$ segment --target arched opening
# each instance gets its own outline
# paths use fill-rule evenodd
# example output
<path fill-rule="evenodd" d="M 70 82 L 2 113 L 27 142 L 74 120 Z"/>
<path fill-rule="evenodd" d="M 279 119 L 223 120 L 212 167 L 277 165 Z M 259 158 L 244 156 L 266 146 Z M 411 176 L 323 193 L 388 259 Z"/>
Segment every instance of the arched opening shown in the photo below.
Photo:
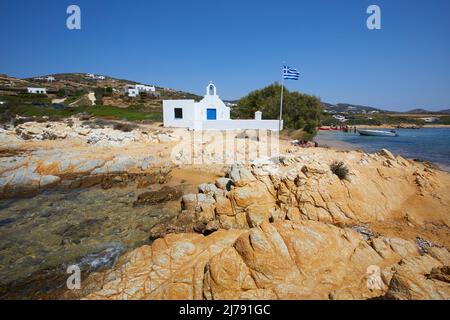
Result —
<path fill-rule="evenodd" d="M 210 83 L 207 87 L 206 90 L 206 94 L 209 95 L 216 95 L 216 89 L 215 85 L 211 82 Z"/>

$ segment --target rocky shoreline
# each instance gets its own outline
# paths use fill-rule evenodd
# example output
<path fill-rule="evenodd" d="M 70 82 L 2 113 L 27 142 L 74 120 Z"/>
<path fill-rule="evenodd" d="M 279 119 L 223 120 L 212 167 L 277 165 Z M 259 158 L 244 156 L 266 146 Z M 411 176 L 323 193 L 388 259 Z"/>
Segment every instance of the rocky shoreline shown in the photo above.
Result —
<path fill-rule="evenodd" d="M 66 292 L 61 298 L 110 299 L 414 299 L 448 299 L 450 295 L 449 274 L 450 253 L 448 249 L 450 239 L 448 210 L 450 198 L 447 192 L 450 182 L 448 174 L 392 155 L 388 150 L 375 155 L 348 152 L 339 154 L 346 164 L 352 163 L 349 178 L 342 180 L 329 170 L 329 164 L 324 161 L 330 152 L 305 156 L 282 157 L 279 164 L 267 162 L 246 167 L 232 166 L 224 178 L 217 179 L 214 184 L 199 185 L 199 194 L 185 195 L 182 200 L 182 212 L 167 223 L 154 227 L 151 232 L 157 240 L 122 257 L 112 270 L 91 275 L 80 292 Z M 381 223 L 384 227 L 382 234 L 370 231 L 371 223 Z M 400 223 L 405 232 L 391 232 Z M 437 242 L 425 240 L 421 237 L 432 238 Z"/>
<path fill-rule="evenodd" d="M 143 188 L 162 179 L 170 172 L 172 165 L 147 151 L 136 154 L 123 154 L 116 152 L 110 148 L 119 148 L 137 142 L 141 144 L 157 144 L 176 140 L 168 134 L 155 132 L 151 134 L 141 130 L 134 130 L 130 132 L 125 132 L 106 127 L 100 122 L 92 124 L 75 119 L 62 123 L 58 122 L 44 123 L 31 122 L 0 130 L 0 134 L 3 144 L 3 148 L 0 152 L 0 198 L 8 198 L 33 195 L 48 189 L 61 188 L 61 189 L 87 187 L 98 185 L 107 188 L 115 184 L 121 184 L 134 181 Z M 69 148 L 64 145 L 64 141 L 71 141 Z"/>
<path fill-rule="evenodd" d="M 157 198 L 163 188 L 171 183 L 174 165 L 167 161 L 167 146 L 176 139 L 167 132 L 163 132 L 156 127 L 145 128 L 125 123 L 100 120 L 85 120 L 73 118 L 57 122 L 28 122 L 5 125 L 0 128 L 0 138 L 2 145 L 0 152 L 0 281 L 1 287 L 0 294 L 1 298 L 33 298 L 40 297 L 63 285 L 67 276 L 65 268 L 71 263 L 81 264 L 84 275 L 94 270 L 88 261 L 104 260 L 104 268 L 119 255 L 149 241 L 148 231 L 160 220 L 172 215 L 179 207 L 178 199 Z M 157 199 L 143 206 L 136 206 L 139 196 L 151 192 Z M 190 189 L 187 185 L 182 185 L 180 190 Z"/>
<path fill-rule="evenodd" d="M 279 155 L 255 159 L 230 165 L 201 166 L 191 173 L 193 165 L 173 164 L 170 153 L 186 135 L 154 126 L 139 126 L 74 118 L 59 122 L 29 122 L 0 128 L 2 147 L 0 154 L 0 249 L 3 259 L 0 264 L 0 279 L 5 290 L 0 294 L 7 298 L 22 296 L 65 299 L 245 299 L 450 299 L 450 228 L 450 175 L 427 164 L 408 160 L 384 150 L 375 154 L 319 148 L 303 149 L 282 141 Z M 82 290 L 64 291 L 64 266 L 75 261 L 84 265 Z M 43 288 L 45 281 L 56 284 L 53 288 Z M 187 170 L 177 175 L 176 170 Z"/>

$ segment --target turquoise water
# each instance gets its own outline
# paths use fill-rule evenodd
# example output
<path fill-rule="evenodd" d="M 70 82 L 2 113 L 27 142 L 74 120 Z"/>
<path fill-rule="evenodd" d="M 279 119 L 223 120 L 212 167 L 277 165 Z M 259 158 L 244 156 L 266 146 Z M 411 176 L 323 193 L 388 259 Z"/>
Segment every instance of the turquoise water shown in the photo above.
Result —
<path fill-rule="evenodd" d="M 450 170 L 450 128 L 423 128 L 418 130 L 410 129 L 397 129 L 398 137 L 386 137 L 362 136 L 357 133 L 346 133 L 338 131 L 321 131 L 317 139 L 323 144 L 327 144 L 327 142 L 340 141 L 351 145 L 359 149 L 369 152 L 375 152 L 383 148 L 386 148 L 395 154 L 399 154 L 407 158 L 414 159 L 424 160 L 436 163 L 442 168 L 446 170 Z"/>

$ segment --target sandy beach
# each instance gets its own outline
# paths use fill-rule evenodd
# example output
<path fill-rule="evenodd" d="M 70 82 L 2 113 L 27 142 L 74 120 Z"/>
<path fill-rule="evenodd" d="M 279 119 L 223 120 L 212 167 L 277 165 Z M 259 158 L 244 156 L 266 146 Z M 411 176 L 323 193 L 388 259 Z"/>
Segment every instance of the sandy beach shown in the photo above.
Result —
<path fill-rule="evenodd" d="M 355 150 L 359 149 L 357 147 L 349 143 L 344 142 L 337 139 L 334 139 L 329 135 L 322 133 L 318 132 L 320 133 L 313 139 L 319 144 L 319 147 L 336 149 L 337 150 L 346 151 Z"/>

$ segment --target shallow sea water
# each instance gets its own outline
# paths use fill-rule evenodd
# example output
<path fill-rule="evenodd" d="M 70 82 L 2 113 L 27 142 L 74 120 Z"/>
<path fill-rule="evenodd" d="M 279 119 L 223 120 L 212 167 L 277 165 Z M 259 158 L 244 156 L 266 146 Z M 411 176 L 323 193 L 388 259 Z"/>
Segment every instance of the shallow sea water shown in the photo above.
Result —
<path fill-rule="evenodd" d="M 317 137 L 319 144 L 332 146 L 335 142 L 337 147 L 344 148 L 346 144 L 351 148 L 361 149 L 367 152 L 375 152 L 385 148 L 389 150 L 395 154 L 399 154 L 406 158 L 429 161 L 437 164 L 443 169 L 450 171 L 450 128 L 424 128 L 420 129 L 397 129 L 398 137 L 387 137 L 365 136 L 353 133 L 347 133 L 339 131 L 321 131 Z M 382 130 L 390 130 L 388 129 L 379 129 Z"/>
<path fill-rule="evenodd" d="M 157 205 L 133 207 L 133 203 L 139 194 L 147 190 L 129 188 L 104 190 L 99 187 L 86 189 L 59 191 L 48 191 L 30 198 L 0 200 L 0 297 L 29 297 L 50 291 L 56 287 L 64 286 L 67 266 L 74 264 L 79 265 L 83 272 L 90 272 L 113 266 L 118 256 L 125 252 L 150 242 L 149 229 L 163 219 L 176 215 L 180 209 L 180 201 L 178 200 Z"/>

